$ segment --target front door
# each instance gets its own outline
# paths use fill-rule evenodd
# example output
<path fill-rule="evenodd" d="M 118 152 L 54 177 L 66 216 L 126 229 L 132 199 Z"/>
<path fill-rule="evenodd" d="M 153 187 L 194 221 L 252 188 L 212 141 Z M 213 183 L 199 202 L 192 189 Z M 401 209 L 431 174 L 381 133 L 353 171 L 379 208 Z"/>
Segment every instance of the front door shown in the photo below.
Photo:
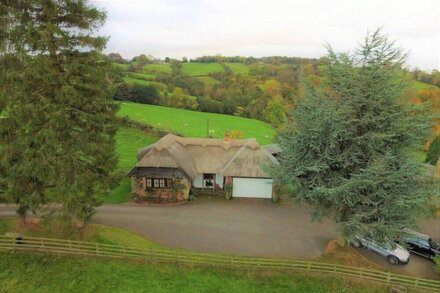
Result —
<path fill-rule="evenodd" d="M 214 189 L 215 181 L 215 174 L 205 173 L 203 175 L 203 188 L 210 188 Z"/>

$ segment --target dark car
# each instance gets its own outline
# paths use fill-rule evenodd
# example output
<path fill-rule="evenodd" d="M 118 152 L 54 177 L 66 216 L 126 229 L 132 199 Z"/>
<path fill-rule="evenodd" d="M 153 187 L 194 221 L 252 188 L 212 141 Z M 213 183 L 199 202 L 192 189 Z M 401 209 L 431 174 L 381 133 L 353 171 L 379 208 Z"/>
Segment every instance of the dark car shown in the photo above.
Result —
<path fill-rule="evenodd" d="M 428 235 L 422 234 L 418 232 L 407 229 L 405 229 L 405 235 L 401 236 L 401 241 L 406 242 L 407 248 L 410 252 L 429 259 L 433 259 L 436 256 L 440 256 L 440 245 L 432 240 Z"/>

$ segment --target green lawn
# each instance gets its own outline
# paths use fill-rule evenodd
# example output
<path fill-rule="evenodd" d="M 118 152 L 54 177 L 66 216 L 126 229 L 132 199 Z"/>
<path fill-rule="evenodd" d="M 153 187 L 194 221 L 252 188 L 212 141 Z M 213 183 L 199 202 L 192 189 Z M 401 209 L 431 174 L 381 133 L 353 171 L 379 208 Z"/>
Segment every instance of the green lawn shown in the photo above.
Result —
<path fill-rule="evenodd" d="M 332 277 L 325 275 L 307 275 L 296 272 L 289 273 L 271 272 L 245 271 L 217 268 L 192 268 L 170 264 L 147 264 L 124 260 L 104 259 L 89 257 L 60 256 L 37 253 L 2 253 L 0 255 L 0 292 L 91 292 L 95 293 L 104 292 L 230 292 L 364 292 L 389 292 L 385 288 L 381 288 L 373 283 L 360 283 L 337 277 Z"/>
<path fill-rule="evenodd" d="M 199 112 L 159 106 L 131 103 L 123 102 L 117 115 L 123 117 L 127 116 L 133 120 L 150 125 L 156 128 L 190 137 L 206 137 L 207 133 L 207 124 L 209 118 L 209 126 L 212 136 L 219 138 L 223 137 L 225 130 L 241 130 L 244 134 L 244 138 L 256 138 L 260 144 L 267 144 L 272 143 L 276 131 L 268 124 L 261 121 L 228 115 Z"/>
<path fill-rule="evenodd" d="M 183 72 L 184 72 L 191 76 L 197 76 L 208 75 L 209 73 L 216 72 L 223 72 L 223 67 L 219 64 L 214 62 L 210 63 L 205 63 L 193 62 L 191 63 L 183 63 Z"/>
<path fill-rule="evenodd" d="M 247 65 L 242 63 L 234 63 L 226 62 L 225 64 L 236 74 L 243 74 L 245 75 L 249 73 L 249 69 Z"/>
<path fill-rule="evenodd" d="M 121 127 L 118 131 L 116 137 L 116 151 L 118 155 L 118 163 L 116 171 L 121 177 L 117 187 L 112 190 L 109 194 L 101 194 L 97 196 L 103 203 L 123 203 L 128 201 L 131 196 L 131 184 L 130 179 L 126 177 L 126 174 L 133 168 L 136 163 L 136 155 L 139 148 L 152 144 L 160 138 L 151 134 L 147 134 L 142 131 L 133 128 Z"/>

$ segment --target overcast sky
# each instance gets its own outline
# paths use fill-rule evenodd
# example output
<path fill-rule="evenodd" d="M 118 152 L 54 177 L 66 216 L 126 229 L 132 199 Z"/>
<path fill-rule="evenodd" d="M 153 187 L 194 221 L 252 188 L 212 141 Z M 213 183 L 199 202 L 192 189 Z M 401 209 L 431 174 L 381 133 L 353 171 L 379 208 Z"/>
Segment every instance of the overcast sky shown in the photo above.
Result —
<path fill-rule="evenodd" d="M 410 53 L 408 66 L 431 70 L 440 68 L 440 1 L 436 0 L 274 0 L 267 1 L 261 0 L 173 0 L 93 0 L 95 5 L 106 10 L 108 14 L 107 22 L 100 33 L 111 37 L 105 52 L 119 52 L 127 59 L 142 53 L 161 58 L 168 57 L 176 58 L 220 54 L 227 56 L 239 55 L 260 57 L 276 55 L 306 57 L 319 57 L 325 54 L 324 44 L 329 43 L 338 51 L 346 51 L 354 48 L 368 32 L 380 26 L 384 26 L 384 32 Z"/>

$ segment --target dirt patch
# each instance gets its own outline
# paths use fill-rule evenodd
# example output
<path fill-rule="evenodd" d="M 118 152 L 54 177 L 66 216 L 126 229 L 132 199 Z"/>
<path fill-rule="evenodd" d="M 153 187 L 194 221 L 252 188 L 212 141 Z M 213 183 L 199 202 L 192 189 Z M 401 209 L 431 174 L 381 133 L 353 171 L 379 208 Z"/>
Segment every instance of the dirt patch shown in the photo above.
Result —
<path fill-rule="evenodd" d="M 338 244 L 336 240 L 331 240 L 327 245 L 324 254 L 316 260 L 327 262 L 336 263 L 343 265 L 359 267 L 363 267 L 375 269 L 381 269 L 381 267 L 372 262 L 362 255 L 357 252 L 354 248 L 349 245 L 342 247 Z"/>

